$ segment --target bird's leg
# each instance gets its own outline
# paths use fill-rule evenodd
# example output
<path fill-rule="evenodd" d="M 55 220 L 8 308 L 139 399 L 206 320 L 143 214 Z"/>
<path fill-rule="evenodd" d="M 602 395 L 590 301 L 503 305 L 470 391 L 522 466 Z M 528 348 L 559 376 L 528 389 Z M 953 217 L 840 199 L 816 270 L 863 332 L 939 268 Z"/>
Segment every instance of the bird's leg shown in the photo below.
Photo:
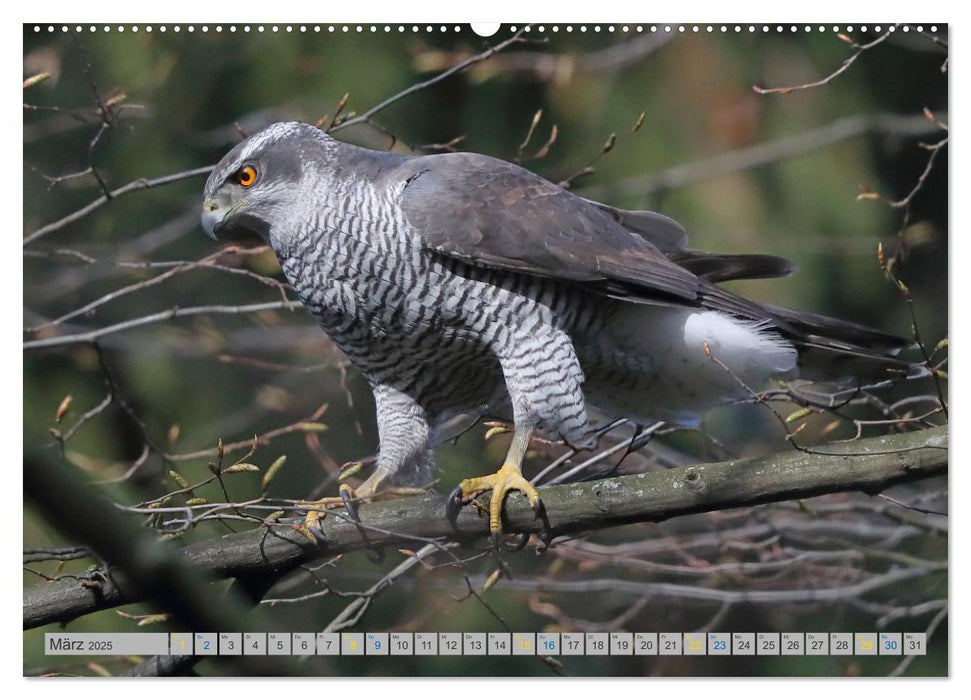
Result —
<path fill-rule="evenodd" d="M 339 496 L 327 498 L 314 504 L 307 504 L 313 507 L 308 513 L 305 523 L 310 528 L 318 527 L 322 515 L 321 508 L 330 509 L 345 507 L 351 519 L 358 521 L 357 506 L 361 501 L 370 501 L 385 495 L 393 495 L 393 491 L 385 487 L 401 479 L 403 473 L 410 469 L 416 469 L 420 472 L 429 466 L 430 460 L 428 449 L 430 428 L 424 409 L 409 396 L 392 386 L 376 384 L 373 388 L 376 403 L 380 446 L 376 470 L 357 490 L 344 483 L 339 488 Z"/>
<path fill-rule="evenodd" d="M 326 514 L 326 510 L 338 509 L 342 507 L 346 508 L 350 518 L 355 521 L 359 520 L 357 509 L 359 502 L 371 502 L 379 495 L 381 486 L 390 475 L 388 470 L 379 465 L 369 478 L 356 489 L 352 488 L 349 484 L 343 483 L 339 486 L 339 495 L 325 498 L 313 502 L 301 503 L 302 507 L 310 508 L 305 519 L 305 525 L 310 529 L 319 528 L 319 522 Z"/>
<path fill-rule="evenodd" d="M 492 491 L 489 510 L 489 519 L 490 529 L 494 543 L 498 543 L 498 539 L 501 532 L 501 512 L 507 494 L 511 491 L 520 491 L 526 496 L 535 513 L 539 515 L 542 508 L 542 502 L 538 491 L 522 475 L 522 464 L 531 436 L 531 429 L 516 426 L 506 459 L 498 471 L 490 475 L 462 480 L 450 496 L 448 506 L 448 517 L 454 522 L 459 508 L 479 494 L 488 490 Z"/>
<path fill-rule="evenodd" d="M 298 507 L 303 508 L 309 508 L 304 520 L 304 526 L 311 531 L 318 531 L 320 526 L 319 523 L 326 515 L 326 511 L 335 509 L 344 506 L 344 501 L 340 496 L 328 497 L 315 501 L 298 503 Z"/>
<path fill-rule="evenodd" d="M 339 495 L 351 518 L 355 521 L 359 521 L 357 507 L 360 502 L 370 502 L 377 499 L 382 493 L 381 487 L 390 475 L 390 471 L 379 465 L 369 478 L 362 483 L 358 488 L 354 489 L 344 482 L 339 488 Z"/>

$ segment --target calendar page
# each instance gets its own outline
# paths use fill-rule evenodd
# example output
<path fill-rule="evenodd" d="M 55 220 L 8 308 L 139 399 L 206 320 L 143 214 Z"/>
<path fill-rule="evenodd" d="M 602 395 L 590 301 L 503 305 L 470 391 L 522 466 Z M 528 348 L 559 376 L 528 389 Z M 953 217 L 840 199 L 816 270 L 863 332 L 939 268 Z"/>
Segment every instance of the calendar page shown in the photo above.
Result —
<path fill-rule="evenodd" d="M 630 22 L 535 23 L 27 23 L 23 24 L 23 676 L 946 677 L 948 673 L 948 422 L 949 26 L 945 23 L 657 23 L 649 7 L 630 8 Z"/>

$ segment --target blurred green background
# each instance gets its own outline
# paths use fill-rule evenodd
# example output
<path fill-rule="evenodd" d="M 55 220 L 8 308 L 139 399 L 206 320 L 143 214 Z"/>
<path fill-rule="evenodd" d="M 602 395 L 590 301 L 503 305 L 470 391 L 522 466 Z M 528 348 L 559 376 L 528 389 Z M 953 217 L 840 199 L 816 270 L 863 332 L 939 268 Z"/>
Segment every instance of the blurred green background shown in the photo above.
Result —
<path fill-rule="evenodd" d="M 909 336 L 909 310 L 878 268 L 877 243 L 891 255 L 904 246 L 896 272 L 911 289 L 922 336 L 931 348 L 947 333 L 948 154 L 944 148 L 907 210 L 857 196 L 865 191 L 900 200 L 917 184 L 930 155 L 918 143 L 935 143 L 943 135 L 921 114 L 926 107 L 946 122 L 949 90 L 944 48 L 916 31 L 898 34 L 865 53 L 844 73 L 816 88 L 762 96 L 751 89 L 812 83 L 836 70 L 856 49 L 830 31 L 650 33 L 650 24 L 581 29 L 545 26 L 493 58 L 398 101 L 375 116 L 376 124 L 341 130 L 339 138 L 376 148 L 428 151 L 464 136 L 455 147 L 515 160 L 556 182 L 592 165 L 593 171 L 570 181 L 577 193 L 626 208 L 653 208 L 683 223 L 695 248 L 731 252 L 762 252 L 790 257 L 802 270 L 790 279 L 739 283 L 733 288 L 759 300 L 822 312 Z M 52 77 L 25 90 L 24 137 L 24 235 L 84 207 L 101 193 L 92 175 L 52 182 L 52 177 L 85 170 L 99 125 L 95 96 L 122 106 L 93 151 L 93 163 L 108 188 L 213 164 L 245 133 L 278 119 L 321 120 L 347 94 L 345 112 L 358 113 L 511 35 L 508 25 L 487 40 L 462 27 L 349 31 L 264 25 L 265 29 L 153 31 L 55 31 L 24 25 L 24 78 L 44 72 Z M 325 433 L 295 432 L 275 439 L 250 461 L 264 468 L 283 453 L 289 460 L 270 490 L 276 497 L 303 498 L 318 488 L 333 494 L 335 466 L 373 454 L 377 443 L 372 401 L 363 379 L 344 367 L 324 337 L 302 311 L 243 316 L 198 316 L 104 337 L 103 354 L 127 405 L 153 440 L 175 454 L 205 449 L 303 420 L 326 402 Z M 217 250 L 197 224 L 204 175 L 126 195 L 28 245 L 24 260 L 24 325 L 31 328 L 158 272 L 116 267 L 106 261 L 197 260 Z M 107 388 L 96 353 L 86 345 L 24 354 L 24 451 L 56 450 L 49 431 L 62 398 L 73 397 L 62 431 L 103 399 Z M 377 598 L 359 630 L 501 631 L 493 617 L 472 602 L 454 602 L 462 584 L 436 571 L 419 571 Z M 241 276 L 195 268 L 60 325 L 58 333 L 78 332 L 177 307 L 274 301 L 279 291 Z M 567 663 L 570 674 L 619 675 L 882 675 L 895 666 L 893 658 L 753 658 L 743 659 L 576 659 Z M 115 404 L 87 424 L 66 443 L 66 457 L 98 478 L 120 477 L 142 452 L 142 438 L 130 415 Z M 869 631 L 874 619 L 860 607 L 739 606 L 719 624 L 726 631 L 799 630 Z M 321 674 L 549 674 L 537 659 L 414 658 L 378 667 L 363 659 L 313 660 Z M 734 453 L 755 455 L 785 444 L 777 423 L 755 407 L 715 411 L 704 426 Z M 505 445 L 476 431 L 440 451 L 442 490 L 499 462 Z M 646 604 L 623 628 L 644 631 L 693 630 L 711 616 L 711 606 Z M 551 623 L 523 594 L 498 585 L 488 600 L 514 630 L 535 631 Z M 117 497 L 130 504 L 171 491 L 170 466 L 152 456 Z M 345 591 L 366 588 L 385 570 L 355 554 L 342 559 L 330 580 Z M 607 624 L 631 601 L 563 596 L 556 604 Z M 300 609 L 308 629 L 321 629 L 347 602 L 332 595 Z M 69 624 L 74 631 L 135 630 L 133 622 L 109 610 Z M 910 674 L 946 674 L 946 629 L 932 640 L 931 654 L 910 666 Z M 25 548 L 63 541 L 28 507 L 25 512 Z M 24 633 L 25 674 L 50 670 L 40 650 L 41 629 Z M 513 557 L 517 570 L 534 573 L 563 565 L 527 551 Z M 233 265 L 280 278 L 273 255 L 231 259 Z M 657 525 L 601 533 L 602 543 L 651 537 Z M 208 474 L 205 458 L 178 462 L 177 468 L 191 483 Z M 232 496 L 241 499 L 259 494 L 258 477 L 237 476 Z M 721 170 L 766 143 L 764 163 Z M 946 558 L 947 539 L 910 544 Z M 875 116 L 887 118 L 847 139 L 840 134 Z M 102 262 L 87 265 L 56 250 L 77 250 Z M 519 150 L 538 110 L 543 113 L 526 148 Z M 556 137 L 543 158 L 534 157 L 556 126 Z M 184 537 L 210 537 L 224 530 L 205 527 Z M 197 672 L 218 675 L 221 667 L 205 660 Z M 486 559 L 470 566 L 481 576 L 492 571 Z M 862 44 L 879 36 L 872 31 L 850 35 Z M 81 570 L 91 562 L 74 562 L 59 573 Z M 932 587 L 946 596 L 946 578 L 937 578 Z M 150 612 L 147 606 L 124 606 L 129 613 Z M 81 663 L 61 671 L 90 673 Z M 28 570 L 25 587 L 40 580 Z"/>

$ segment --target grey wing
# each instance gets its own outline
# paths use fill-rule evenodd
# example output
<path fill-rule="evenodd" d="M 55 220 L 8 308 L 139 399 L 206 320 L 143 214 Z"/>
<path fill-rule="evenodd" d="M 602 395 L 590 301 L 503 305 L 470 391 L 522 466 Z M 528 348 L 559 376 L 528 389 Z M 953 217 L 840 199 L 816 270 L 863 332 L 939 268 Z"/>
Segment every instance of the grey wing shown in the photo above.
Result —
<path fill-rule="evenodd" d="M 799 269 L 792 262 L 780 257 L 760 254 L 731 254 L 711 253 L 688 249 L 688 235 L 680 224 L 667 216 L 648 210 L 623 210 L 591 200 L 583 200 L 607 214 L 628 231 L 643 237 L 672 261 L 696 275 L 714 283 L 740 279 L 783 277 L 794 273 Z"/>
<path fill-rule="evenodd" d="M 671 254 L 670 259 L 677 264 L 712 283 L 716 283 L 735 280 L 786 277 L 798 271 L 798 267 L 787 259 L 775 256 L 759 254 L 721 254 L 685 249 Z"/>
<path fill-rule="evenodd" d="M 617 208 L 593 200 L 585 199 L 583 201 L 597 208 L 608 215 L 627 230 L 641 236 L 651 243 L 662 252 L 669 255 L 684 250 L 688 242 L 688 235 L 682 226 L 674 220 L 659 213 L 647 210 L 625 210 Z"/>
<path fill-rule="evenodd" d="M 610 296 L 641 302 L 693 306 L 719 311 L 735 317 L 769 324 L 803 351 L 821 351 L 828 363 L 833 356 L 874 361 L 879 368 L 897 364 L 886 355 L 908 345 L 910 341 L 854 324 L 814 314 L 762 305 L 717 287 L 715 283 L 732 279 L 785 276 L 796 268 L 786 259 L 763 255 L 719 255 L 686 249 L 682 229 L 674 221 L 652 212 L 623 211 L 581 198 L 513 164 L 476 154 L 458 153 L 422 157 L 406 161 L 397 175 L 407 180 L 400 201 L 405 217 L 427 249 L 475 265 L 573 281 Z M 651 238 L 665 247 L 663 253 Z"/>
<path fill-rule="evenodd" d="M 611 212 L 625 213 L 593 204 L 514 164 L 476 154 L 460 153 L 428 156 L 410 160 L 403 165 L 406 182 L 400 201 L 406 218 L 427 249 L 477 265 L 578 282 L 613 296 L 629 298 L 641 301 L 698 305 L 706 283 L 697 275 L 675 263 L 645 237 L 629 229 Z M 672 221 L 657 214 L 665 223 L 672 245 L 680 227 Z"/>

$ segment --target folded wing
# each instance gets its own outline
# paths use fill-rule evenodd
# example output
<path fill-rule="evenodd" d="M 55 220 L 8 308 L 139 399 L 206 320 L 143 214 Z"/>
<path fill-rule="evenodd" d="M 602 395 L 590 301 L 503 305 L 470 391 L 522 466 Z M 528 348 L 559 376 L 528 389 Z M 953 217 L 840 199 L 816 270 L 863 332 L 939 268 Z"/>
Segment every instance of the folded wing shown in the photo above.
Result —
<path fill-rule="evenodd" d="M 641 303 L 711 309 L 748 321 L 766 324 L 795 345 L 819 374 L 827 374 L 826 362 L 835 362 L 834 370 L 843 376 L 857 370 L 873 375 L 873 369 L 904 369 L 910 366 L 891 356 L 911 344 L 908 340 L 855 324 L 815 314 L 756 303 L 716 286 L 720 282 L 738 279 L 781 277 L 794 273 L 796 267 L 785 259 L 767 255 L 714 254 L 688 249 L 686 232 L 676 221 L 655 212 L 622 210 L 580 197 L 514 164 L 477 154 L 456 153 L 420 157 L 403 162 L 400 175 L 406 182 L 400 201 L 406 218 L 427 250 L 474 265 L 569 281 L 606 296 Z"/>

